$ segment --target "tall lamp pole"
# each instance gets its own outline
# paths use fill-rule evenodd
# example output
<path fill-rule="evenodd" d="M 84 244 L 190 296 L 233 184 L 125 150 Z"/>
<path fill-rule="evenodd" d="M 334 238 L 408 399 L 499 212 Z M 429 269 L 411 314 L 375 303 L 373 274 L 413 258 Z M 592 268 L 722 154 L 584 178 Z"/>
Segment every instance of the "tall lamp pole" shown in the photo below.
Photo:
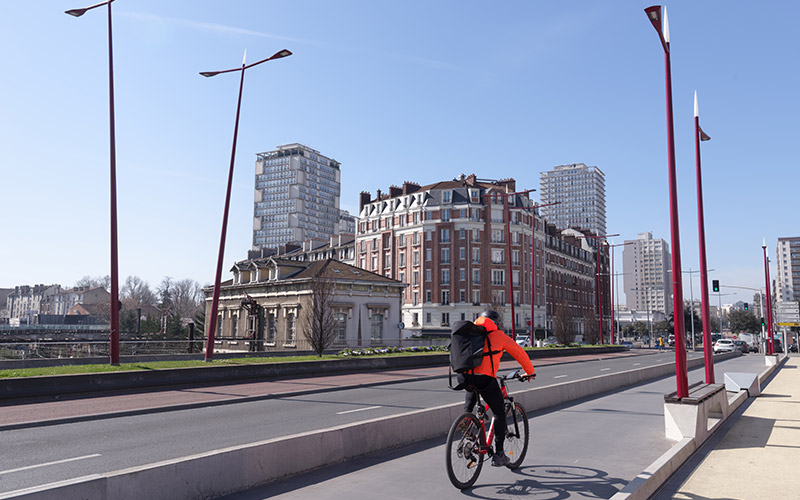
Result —
<path fill-rule="evenodd" d="M 268 61 L 293 55 L 289 50 L 283 49 L 270 57 L 248 65 L 246 63 L 246 51 L 243 59 L 241 68 L 210 72 L 201 72 L 201 76 L 212 77 L 219 74 L 240 71 L 240 79 L 232 147 L 222 225 L 215 280 L 206 346 L 205 361 L 211 361 L 213 357 L 214 339 L 216 329 L 223 261 L 230 201 L 236 149 L 243 85 L 245 70 Z"/>
<path fill-rule="evenodd" d="M 614 248 L 617 247 L 634 244 L 634 242 L 629 242 L 618 244 L 610 244 L 606 243 L 606 246 L 610 249 L 611 255 L 610 285 L 611 287 L 611 331 L 612 343 L 614 343 L 614 314 L 616 306 L 614 296 L 614 292 L 615 288 L 614 283 L 616 276 L 614 273 L 614 252 L 615 252 Z M 617 342 L 620 342 L 619 328 L 617 328 Z"/>
<path fill-rule="evenodd" d="M 601 249 L 603 245 L 602 240 L 609 237 L 619 236 L 619 234 L 612 234 L 610 235 L 587 235 L 579 236 L 579 238 L 587 238 L 596 240 L 596 275 L 597 299 L 599 319 L 599 324 L 600 344 L 604 344 L 603 316 L 601 294 L 601 287 L 600 278 L 601 274 L 600 263 L 600 259 Z"/>
<path fill-rule="evenodd" d="M 534 301 L 535 291 L 534 284 L 536 268 L 535 267 L 535 222 L 538 208 L 546 207 L 562 203 L 559 201 L 542 205 L 536 204 L 529 206 L 520 208 L 530 211 L 532 236 L 531 243 L 531 260 L 530 283 L 530 306 L 531 336 L 530 341 L 533 346 L 535 340 L 534 331 Z"/>
<path fill-rule="evenodd" d="M 672 269 L 682 270 L 681 263 L 676 179 L 673 115 L 669 30 L 667 13 L 664 6 L 662 15 L 662 7 L 657 5 L 646 8 L 645 12 L 659 36 L 664 51 L 665 59 L 668 158 L 669 176 L 669 190 L 672 257 Z M 688 396 L 688 380 L 685 338 L 685 327 L 682 320 L 683 316 L 682 273 L 673 271 L 673 311 L 675 334 L 676 378 L 677 386 L 676 397 L 681 398 Z"/>
<path fill-rule="evenodd" d="M 697 96 L 695 91 L 694 100 L 695 148 L 696 152 L 696 171 L 699 250 L 701 290 L 701 306 L 705 369 L 705 380 L 707 384 L 715 384 L 715 379 L 713 367 L 713 351 L 711 345 L 709 292 L 708 287 L 708 274 L 706 254 L 703 199 L 700 147 L 700 141 L 710 141 L 710 137 L 703 131 L 699 124 L 699 110 Z M 694 303 L 692 303 L 692 311 L 694 311 Z M 694 345 L 694 334 L 693 336 L 693 347 Z"/>
<path fill-rule="evenodd" d="M 766 303 L 767 303 L 766 312 L 767 331 L 768 337 L 767 354 L 771 355 L 775 354 L 774 349 L 774 335 L 772 317 L 772 307 L 771 298 L 770 279 L 768 253 L 765 240 L 764 238 L 762 246 L 764 256 Z"/>
<path fill-rule="evenodd" d="M 120 362 L 119 341 L 119 292 L 118 259 L 117 210 L 116 175 L 115 129 L 113 67 L 112 22 L 111 3 L 115 0 L 106 0 L 106 1 L 84 8 L 68 10 L 64 12 L 75 17 L 80 17 L 88 11 L 102 6 L 107 5 L 109 74 L 109 110 L 110 132 L 110 253 L 110 348 L 110 363 L 117 366 Z"/>

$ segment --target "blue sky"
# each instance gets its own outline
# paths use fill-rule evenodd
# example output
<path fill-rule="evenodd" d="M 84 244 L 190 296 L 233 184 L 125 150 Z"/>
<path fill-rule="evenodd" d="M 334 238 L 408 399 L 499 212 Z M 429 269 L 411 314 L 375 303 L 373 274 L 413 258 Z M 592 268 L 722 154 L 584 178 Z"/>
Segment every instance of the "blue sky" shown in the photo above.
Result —
<path fill-rule="evenodd" d="M 357 212 L 359 191 L 383 190 L 407 180 L 424 184 L 472 173 L 485 178 L 515 177 L 518 188 L 539 188 L 539 172 L 561 164 L 581 162 L 599 167 L 606 175 L 609 232 L 621 234 L 617 242 L 647 231 L 669 241 L 663 52 L 641 2 L 449 1 L 182 1 L 118 0 L 113 4 L 119 216 L 120 276 L 137 275 L 155 285 L 165 276 L 213 282 L 238 88 L 236 74 L 205 79 L 198 72 L 239 67 L 245 49 L 251 62 L 287 47 L 295 55 L 250 69 L 246 74 L 225 264 L 244 258 L 251 245 L 255 154 L 285 143 L 300 142 L 342 162 L 342 208 Z M 692 92 L 698 90 L 702 127 L 713 139 L 702 146 L 708 263 L 723 284 L 763 286 L 762 236 L 773 254 L 777 238 L 799 234 L 793 193 L 800 183 L 795 154 L 798 108 L 795 21 L 800 15 L 800 4 L 793 2 L 683 1 L 669 3 L 682 259 L 684 269 L 698 269 Z M 0 45 L 4 68 L 0 84 L 0 287 L 37 283 L 70 285 L 83 276 L 108 274 L 108 118 L 106 17 L 100 8 L 76 19 L 62 13 L 81 2 L 0 2 Z M 752 299 L 749 292 L 723 297 L 723 302 Z"/>

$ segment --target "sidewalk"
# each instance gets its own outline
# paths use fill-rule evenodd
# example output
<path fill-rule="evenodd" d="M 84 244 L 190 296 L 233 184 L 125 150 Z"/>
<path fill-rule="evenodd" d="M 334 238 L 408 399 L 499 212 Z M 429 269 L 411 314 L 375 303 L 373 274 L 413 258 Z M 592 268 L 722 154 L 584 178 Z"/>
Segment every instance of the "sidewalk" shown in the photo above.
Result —
<path fill-rule="evenodd" d="M 800 357 L 790 357 L 782 368 L 778 370 L 761 395 L 743 406 L 732 418 L 727 430 L 723 428 L 697 451 L 652 498 L 658 500 L 673 498 L 681 500 L 776 499 L 800 499 L 800 491 L 795 480 L 800 462 L 800 381 Z"/>

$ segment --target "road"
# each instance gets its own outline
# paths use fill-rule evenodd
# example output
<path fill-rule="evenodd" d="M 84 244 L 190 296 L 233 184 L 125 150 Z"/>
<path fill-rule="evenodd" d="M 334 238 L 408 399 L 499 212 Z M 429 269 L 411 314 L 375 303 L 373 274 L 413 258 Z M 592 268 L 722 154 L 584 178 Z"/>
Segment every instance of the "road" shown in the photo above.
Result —
<path fill-rule="evenodd" d="M 3 452 L 0 458 L 0 493 L 96 473 L 102 473 L 256 441 L 461 401 L 464 394 L 448 390 L 445 379 L 438 376 L 421 380 L 307 394 L 281 396 L 220 405 L 144 414 L 4 430 L 0 431 Z M 617 357 L 598 361 L 539 366 L 536 385 L 541 386 L 617 372 L 672 361 L 674 353 L 666 352 L 661 354 Z M 89 398 L 77 402 L 90 411 L 95 400 Z M 569 428 L 557 426 L 555 432 L 572 432 Z M 225 390 L 223 386 L 212 389 L 215 394 Z M 517 366 L 513 363 L 504 363 L 503 368 Z M 304 379 L 310 385 L 314 380 Z"/>
<path fill-rule="evenodd" d="M 492 499 L 564 499 L 609 498 L 671 447 L 673 442 L 664 437 L 663 394 L 676 390 L 673 376 L 596 398 L 547 409 L 533 414 L 531 418 L 531 446 L 523 466 L 516 471 L 485 466 L 475 486 L 463 493 L 450 485 L 444 467 L 444 438 L 435 439 L 399 449 L 378 453 L 225 497 L 224 500 L 296 500 L 312 498 L 319 500 L 333 499 L 364 500 L 376 498 L 375 491 L 379 489 L 382 500 L 419 499 L 462 499 L 466 497 Z M 765 368 L 763 356 L 748 355 L 714 364 L 717 381 L 724 381 L 724 372 L 760 372 Z M 703 380 L 703 367 L 690 371 L 690 383 Z"/>

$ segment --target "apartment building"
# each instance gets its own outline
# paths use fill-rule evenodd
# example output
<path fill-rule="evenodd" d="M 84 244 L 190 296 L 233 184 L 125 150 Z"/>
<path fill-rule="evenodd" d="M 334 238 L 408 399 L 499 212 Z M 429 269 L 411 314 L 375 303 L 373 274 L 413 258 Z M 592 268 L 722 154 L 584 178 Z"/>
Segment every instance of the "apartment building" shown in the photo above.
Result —
<path fill-rule="evenodd" d="M 585 333 L 590 321 L 599 318 L 599 309 L 596 291 L 598 271 L 597 239 L 588 237 L 596 235 L 586 230 L 569 229 L 561 230 L 548 222 L 545 227 L 546 291 L 546 326 L 548 331 L 553 331 L 553 319 L 559 308 L 566 307 L 573 320 L 576 334 L 581 335 Z M 600 244 L 599 262 L 600 284 L 600 303 L 603 314 L 603 328 L 605 332 L 609 331 L 611 324 L 611 300 L 609 276 L 609 256 L 608 247 Z"/>
<path fill-rule="evenodd" d="M 540 192 L 542 205 L 559 203 L 554 205 L 542 207 L 541 213 L 547 222 L 555 225 L 557 229 L 578 228 L 590 231 L 596 235 L 606 235 L 606 227 L 605 175 L 597 166 L 588 166 L 583 163 L 572 164 L 557 166 L 552 170 L 540 173 Z"/>
<path fill-rule="evenodd" d="M 482 310 L 493 308 L 504 317 L 504 328 L 510 332 L 512 317 L 517 330 L 525 330 L 531 319 L 531 303 L 534 311 L 534 322 L 544 322 L 544 236 L 542 219 L 533 213 L 533 204 L 526 194 L 514 194 L 517 185 L 513 179 L 485 180 L 463 175 L 456 179 L 422 186 L 412 182 L 390 187 L 388 193 L 377 192 L 374 198 L 362 191 L 355 244 L 356 266 L 408 284 L 403 297 L 403 324 L 411 333 L 448 334 L 452 322 L 463 319 L 474 320 Z M 505 217 L 507 200 L 509 217 Z"/>
<path fill-rule="evenodd" d="M 279 146 L 275 150 L 258 154 L 255 166 L 255 184 L 253 234 L 253 249 L 274 248 L 286 243 L 313 240 L 327 241 L 329 237 L 338 233 L 342 227 L 346 229 L 352 227 L 350 215 L 340 211 L 340 163 L 302 144 L 295 143 Z"/>
<path fill-rule="evenodd" d="M 672 311 L 671 264 L 671 256 L 668 243 L 664 240 L 654 238 L 651 232 L 639 233 L 636 240 L 626 240 L 623 252 L 623 285 L 626 297 L 626 306 L 631 310 L 640 311 L 644 310 L 659 311 L 667 315 Z"/>
<path fill-rule="evenodd" d="M 778 301 L 796 301 L 800 300 L 800 237 L 785 237 L 783 238 L 778 238 L 777 249 L 777 261 L 776 296 Z"/>

